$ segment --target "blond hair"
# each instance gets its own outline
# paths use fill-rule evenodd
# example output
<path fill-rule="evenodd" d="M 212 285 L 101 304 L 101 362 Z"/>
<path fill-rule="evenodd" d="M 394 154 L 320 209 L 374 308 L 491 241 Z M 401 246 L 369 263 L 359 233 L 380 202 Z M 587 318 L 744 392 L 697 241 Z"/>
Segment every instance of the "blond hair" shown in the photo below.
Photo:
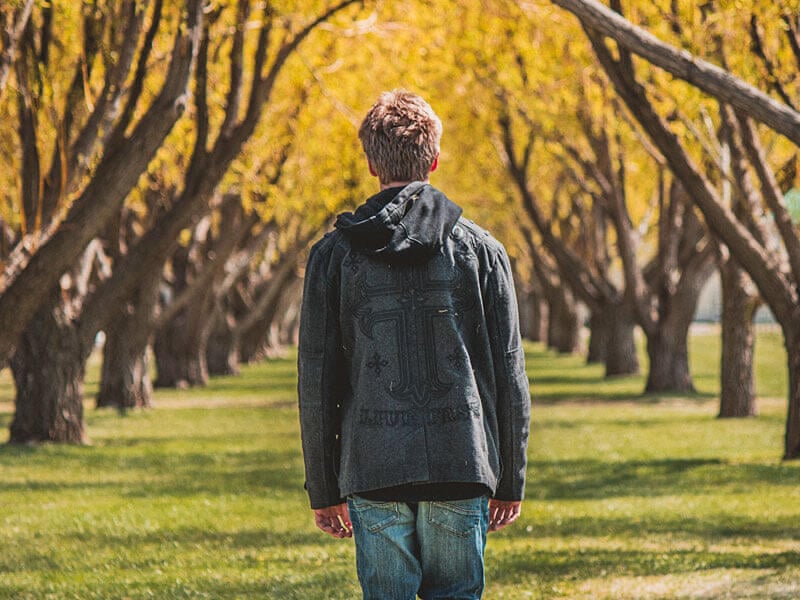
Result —
<path fill-rule="evenodd" d="M 382 93 L 376 102 L 368 112 L 359 129 L 359 135 L 365 154 L 382 183 L 414 181 L 426 181 L 432 166 L 439 153 L 442 130 L 441 121 L 427 102 L 419 96 L 404 90 L 394 90 Z"/>

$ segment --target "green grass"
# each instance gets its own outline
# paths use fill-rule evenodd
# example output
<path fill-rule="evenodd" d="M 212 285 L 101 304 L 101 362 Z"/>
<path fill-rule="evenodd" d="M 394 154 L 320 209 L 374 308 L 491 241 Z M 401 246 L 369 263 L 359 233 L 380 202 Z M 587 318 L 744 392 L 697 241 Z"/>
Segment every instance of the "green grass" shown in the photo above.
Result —
<path fill-rule="evenodd" d="M 687 397 L 641 396 L 643 377 L 603 380 L 601 367 L 584 365 L 581 358 L 555 355 L 538 346 L 529 346 L 528 361 L 535 399 L 528 488 L 520 522 L 491 537 L 487 546 L 487 598 L 800 598 L 800 464 L 780 462 L 785 411 L 785 355 L 778 334 L 761 331 L 757 348 L 760 417 L 746 420 L 716 420 L 718 336 L 698 333 L 692 337 L 691 354 L 698 394 Z M 294 357 L 246 368 L 241 378 L 214 379 L 206 390 L 159 391 L 156 410 L 126 415 L 86 408 L 91 447 L 0 447 L 0 599 L 245 598 L 305 599 L 358 598 L 352 542 L 330 539 L 314 528 L 304 492 L 295 398 Z M 0 428 L 6 430 L 11 418 L 9 374 L 0 373 Z M 96 363 L 89 376 L 89 390 L 96 386 Z"/>

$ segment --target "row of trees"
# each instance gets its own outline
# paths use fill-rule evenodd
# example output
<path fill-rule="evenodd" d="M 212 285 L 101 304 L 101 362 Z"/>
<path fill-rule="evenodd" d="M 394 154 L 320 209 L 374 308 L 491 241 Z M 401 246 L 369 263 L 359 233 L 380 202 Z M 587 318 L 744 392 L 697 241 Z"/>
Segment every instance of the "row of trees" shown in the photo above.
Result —
<path fill-rule="evenodd" d="M 702 216 L 720 248 L 723 289 L 723 395 L 741 392 L 752 394 L 752 320 L 756 298 L 747 285 L 748 276 L 755 283 L 762 298 L 781 325 L 788 356 L 789 402 L 785 441 L 785 458 L 800 458 L 800 286 L 800 236 L 785 203 L 783 191 L 793 184 L 796 147 L 800 140 L 800 117 L 791 98 L 798 98 L 795 73 L 800 65 L 800 17 L 795 7 L 772 5 L 761 13 L 754 9 L 749 12 L 748 42 L 760 65 L 761 81 L 783 99 L 778 101 L 719 67 L 665 45 L 621 17 L 622 8 L 616 0 L 608 8 L 592 0 L 554 0 L 578 15 L 600 66 L 636 124 L 653 145 Z M 655 97 L 660 87 L 646 84 L 633 63 L 634 52 L 711 96 L 715 105 L 706 109 L 716 138 L 714 146 L 700 148 L 699 160 L 694 157 L 686 136 L 677 136 Z M 709 31 L 704 51 L 723 67 L 732 65 L 736 39 L 725 39 L 725 22 L 712 23 L 718 7 L 710 2 L 700 14 Z M 791 141 L 785 182 L 771 165 L 756 120 Z M 684 35 L 678 13 L 673 9 L 670 21 L 677 34 Z M 611 36 L 617 43 L 613 52 L 604 36 Z"/>
<path fill-rule="evenodd" d="M 0 201 L 0 360 L 9 359 L 18 390 L 11 441 L 83 440 L 82 378 L 99 331 L 106 337 L 99 406 L 140 406 L 149 403 L 148 355 L 156 357 L 157 385 L 202 385 L 210 372 L 236 372 L 238 360 L 253 360 L 287 339 L 298 310 L 297 270 L 304 252 L 340 209 L 358 204 L 371 190 L 354 132 L 360 116 L 383 88 L 406 87 L 424 92 L 445 121 L 442 163 L 435 182 L 506 243 L 514 261 L 529 336 L 568 353 L 576 350 L 584 310 L 590 327 L 588 360 L 604 362 L 608 377 L 639 372 L 633 330 L 644 332 L 649 360 L 646 391 L 692 391 L 687 339 L 698 296 L 710 274 L 719 269 L 723 284 L 722 417 L 755 415 L 752 317 L 760 303 L 766 303 L 782 326 L 789 357 L 790 395 L 785 457 L 800 456 L 800 241 L 782 195 L 795 184 L 800 25 L 793 1 L 683 4 L 673 1 L 605 5 L 593 0 L 512 1 L 381 4 L 337 2 L 211 4 L 196 0 L 175 7 L 161 0 L 40 4 L 24 0 L 3 8 L 0 106 L 6 130 L 0 175 L 8 192 Z"/>
<path fill-rule="evenodd" d="M 281 12 L 269 4 L 242 0 L 232 7 L 191 0 L 182 4 L 125 0 L 118 2 L 25 3 L 4 10 L 5 30 L 2 65 L 9 65 L 3 109 L 5 122 L 17 124 L 2 166 L 8 190 L 19 189 L 19 195 L 7 194 L 1 222 L 3 275 L 0 299 L 0 355 L 12 369 L 17 392 L 10 442 L 49 440 L 79 442 L 85 440 L 82 385 L 87 361 L 100 331 L 105 333 L 103 378 L 98 405 L 128 407 L 149 403 L 147 348 L 153 342 L 160 385 L 202 385 L 208 376 L 208 355 L 217 370 L 235 371 L 237 356 L 248 358 L 262 352 L 284 291 L 295 273 L 298 255 L 320 223 L 268 209 L 267 191 L 278 184 L 295 139 L 294 125 L 305 100 L 307 82 L 281 75 L 304 40 L 322 23 L 347 10 L 353 0 L 307 7 L 307 13 Z M 243 197 L 242 178 L 263 191 Z M 249 160 L 241 159 L 247 144 L 259 144 Z"/>

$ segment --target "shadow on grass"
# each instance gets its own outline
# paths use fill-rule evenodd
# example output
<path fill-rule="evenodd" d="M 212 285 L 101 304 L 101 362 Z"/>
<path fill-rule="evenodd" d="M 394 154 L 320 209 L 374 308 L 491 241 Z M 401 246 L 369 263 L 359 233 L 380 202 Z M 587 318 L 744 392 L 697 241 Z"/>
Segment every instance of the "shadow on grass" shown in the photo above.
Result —
<path fill-rule="evenodd" d="M 575 380 L 571 378 L 558 376 L 538 378 L 534 376 L 531 380 L 533 401 L 537 404 L 551 405 L 566 401 L 573 403 L 589 403 L 629 401 L 635 401 L 645 404 L 656 404 L 664 400 L 680 398 L 688 400 L 703 401 L 718 398 L 717 394 L 702 391 L 686 392 L 659 392 L 647 393 L 643 392 L 644 384 L 640 391 L 620 390 L 616 388 L 613 380 L 603 378 Z M 547 386 L 564 386 L 563 391 L 547 391 Z"/>
<path fill-rule="evenodd" d="M 571 538 L 584 541 L 588 538 L 604 539 L 611 536 L 629 540 L 640 539 L 644 536 L 690 536 L 696 539 L 711 541 L 746 539 L 749 546 L 755 539 L 776 541 L 796 539 L 800 534 L 800 525 L 790 516 L 768 522 L 758 517 L 749 518 L 720 515 L 708 518 L 693 517 L 679 514 L 662 515 L 656 514 L 644 516 L 617 515 L 612 510 L 605 516 L 572 516 L 566 519 L 535 522 L 530 533 L 520 526 L 503 534 L 511 539 L 523 539 L 533 537 L 544 537 L 566 540 Z M 660 547 L 668 546 L 668 542 L 659 542 Z"/>
<path fill-rule="evenodd" d="M 96 490 L 109 489 L 120 495 L 128 497 L 189 496 L 201 494 L 258 493 L 281 491 L 295 492 L 303 487 L 302 464 L 298 449 L 290 448 L 283 451 L 262 450 L 258 451 L 219 453 L 177 453 L 171 454 L 152 452 L 121 456 L 109 453 L 87 452 L 59 457 L 60 464 L 73 475 L 68 481 L 50 480 L 41 477 L 34 481 L 3 483 L 3 492 L 29 491 L 56 492 L 66 490 Z M 34 452 L 23 447 L 7 446 L 0 453 L 0 458 L 5 454 L 12 456 L 19 452 Z"/>
<path fill-rule="evenodd" d="M 240 555 L 241 551 L 267 549 L 273 551 L 280 548 L 291 548 L 296 551 L 307 546 L 316 548 L 324 541 L 328 541 L 324 534 L 318 531 L 277 530 L 265 528 L 249 529 L 230 531 L 224 530 L 216 531 L 198 527 L 180 527 L 142 532 L 127 531 L 119 534 L 107 530 L 101 531 L 93 530 L 63 535 L 64 538 L 93 546 L 118 547 L 144 547 L 164 545 L 170 547 L 206 545 L 216 548 L 222 548 Z M 143 556 L 140 562 L 130 562 L 127 567 L 138 568 L 150 566 L 150 560 L 158 560 L 158 557 Z"/>
<path fill-rule="evenodd" d="M 534 461 L 529 463 L 530 481 L 528 488 L 529 497 L 545 500 L 605 499 L 615 497 L 650 497 L 683 495 L 694 496 L 712 493 L 750 493 L 753 487 L 760 485 L 796 487 L 800 484 L 800 470 L 792 465 L 778 464 L 740 464 L 732 465 L 718 459 L 661 459 L 603 462 L 598 460 L 546 461 Z"/>
<path fill-rule="evenodd" d="M 591 578 L 603 574 L 611 576 L 646 576 L 696 572 L 704 570 L 750 568 L 779 570 L 796 566 L 800 560 L 800 552 L 764 553 L 712 552 L 701 549 L 693 550 L 652 551 L 640 550 L 614 550 L 575 548 L 575 550 L 561 550 L 549 552 L 507 552 L 491 553 L 487 559 L 488 570 L 487 578 L 506 584 L 522 581 L 533 575 L 546 580 L 577 579 Z"/>
<path fill-rule="evenodd" d="M 216 531 L 198 527 L 179 527 L 154 531 L 119 532 L 90 530 L 53 536 L 56 547 L 67 548 L 79 543 L 81 548 L 94 548 L 101 554 L 108 549 L 129 548 L 131 552 L 115 555 L 114 566 L 120 573 L 135 573 L 141 576 L 121 583 L 110 578 L 93 587 L 91 595 L 66 595 L 62 597 L 103 598 L 152 597 L 152 587 L 157 586 L 160 598 L 204 597 L 213 598 L 355 598 L 356 586 L 352 557 L 346 552 L 348 542 L 330 540 L 318 531 L 279 530 L 258 528 L 229 531 Z M 0 554 L 0 571 L 8 574 L 34 572 L 49 573 L 63 568 L 60 557 L 53 557 L 32 547 L 21 560 L 19 556 L 6 560 Z M 189 548 L 195 553 L 191 558 L 183 557 L 180 568 L 183 576 L 173 580 L 152 578 L 153 573 L 177 568 L 170 564 L 175 556 L 180 556 Z M 220 553 L 226 557 L 216 569 L 206 561 L 206 553 Z M 0 597 L 26 597 L 3 594 L 14 589 L 0 586 Z"/>

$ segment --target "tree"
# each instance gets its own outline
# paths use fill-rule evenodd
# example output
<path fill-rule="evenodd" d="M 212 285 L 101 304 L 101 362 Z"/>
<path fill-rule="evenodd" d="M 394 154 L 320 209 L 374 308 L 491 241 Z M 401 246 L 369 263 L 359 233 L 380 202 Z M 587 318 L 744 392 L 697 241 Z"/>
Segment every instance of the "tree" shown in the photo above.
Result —
<path fill-rule="evenodd" d="M 185 107 L 188 83 L 202 27 L 202 2 L 190 0 L 180 15 L 181 23 L 160 92 L 133 125 L 133 118 L 143 90 L 147 64 L 161 20 L 161 3 L 155 3 L 149 28 L 144 29 L 146 4 L 125 1 L 118 14 L 106 13 L 98 24 L 91 14 L 84 15 L 84 55 L 90 63 L 98 57 L 103 28 L 111 28 L 110 38 L 118 43 L 119 60 L 105 69 L 93 109 L 78 123 L 80 91 L 86 88 L 89 68 L 78 58 L 58 129 L 64 136 L 56 139 L 48 176 L 40 175 L 38 111 L 46 109 L 45 103 L 35 99 L 46 94 L 38 75 L 51 64 L 53 15 L 43 19 L 40 31 L 35 35 L 32 21 L 28 21 L 28 35 L 17 62 L 16 74 L 19 93 L 20 135 L 23 152 L 21 179 L 22 183 L 23 231 L 27 232 L 8 259 L 0 297 L 0 357 L 16 346 L 11 362 L 17 388 L 16 413 L 10 429 L 10 442 L 50 440 L 81 442 L 85 439 L 82 403 L 83 366 L 95 339 L 70 335 L 74 317 L 83 308 L 82 286 L 71 286 L 62 297 L 61 275 L 89 251 L 89 245 L 119 208 Z M 62 221 L 57 212 L 65 194 L 83 185 Z M 131 86 L 123 85 L 135 65 Z M 89 177 L 89 157 L 97 161 Z M 52 4 L 42 10 L 53 11 Z"/>
<path fill-rule="evenodd" d="M 792 133 L 796 117 L 791 116 L 792 109 L 784 106 L 774 111 L 775 101 L 758 93 L 728 73 L 724 79 L 728 83 L 720 89 L 711 89 L 698 82 L 692 82 L 717 97 L 720 102 L 733 106 L 746 156 L 759 181 L 762 203 L 772 216 L 780 243 L 776 244 L 769 238 L 760 239 L 748 229 L 750 215 L 744 214 L 740 220 L 706 179 L 686 148 L 648 98 L 632 67 L 630 51 L 645 54 L 641 44 L 644 38 L 617 14 L 609 15 L 587 1 L 574 2 L 569 0 L 569 4 L 579 17 L 586 20 L 585 26 L 599 61 L 631 113 L 661 152 L 704 216 L 707 223 L 753 280 L 781 326 L 787 350 L 789 378 L 789 407 L 786 426 L 784 459 L 800 458 L 800 335 L 800 311 L 797 294 L 800 277 L 800 239 L 788 213 L 773 171 L 768 165 L 753 118 L 758 118 L 797 143 Z M 614 37 L 610 23 L 624 28 L 627 33 L 622 40 L 626 47 L 618 47 L 618 58 L 614 57 L 606 42 L 596 28 L 602 27 L 603 34 Z M 701 64 L 684 53 L 682 63 Z M 583 10 L 591 4 L 593 16 Z M 568 0 L 553 0 L 566 6 Z M 677 52 L 670 47 L 669 54 L 673 55 Z M 681 76 L 679 69 L 675 68 L 676 75 Z"/>
<path fill-rule="evenodd" d="M 201 0 L 188 0 L 171 55 L 171 60 L 159 92 L 139 119 L 132 123 L 143 87 L 149 56 L 162 14 L 160 2 L 155 3 L 150 28 L 143 32 L 146 5 L 135 1 L 124 2 L 118 15 L 109 14 L 99 23 L 87 23 L 84 44 L 89 50 L 85 60 L 96 59 L 98 52 L 96 27 L 124 23 L 119 49 L 120 59 L 105 72 L 93 109 L 81 123 L 75 123 L 80 90 L 84 89 L 84 64 L 80 58 L 75 62 L 73 82 L 68 89 L 66 106 L 57 129 L 64 132 L 64 141 L 55 142 L 48 179 L 40 175 L 35 109 L 46 110 L 42 102 L 35 101 L 29 79 L 46 68 L 50 57 L 50 20 L 45 19 L 38 48 L 31 40 L 20 53 L 17 70 L 21 114 L 23 215 L 27 225 L 41 224 L 37 231 L 28 229 L 6 261 L 0 289 L 0 356 L 7 356 L 30 320 L 55 287 L 62 274 L 74 264 L 90 242 L 119 208 L 184 109 L 187 101 L 187 87 L 198 45 L 202 19 Z M 56 213 L 62 198 L 67 193 L 77 195 L 62 221 Z M 128 87 L 124 83 L 134 64 L 134 55 L 139 45 L 141 49 L 132 83 Z M 93 164 L 92 175 L 79 191 L 75 191 Z M 119 112 L 118 105 L 124 101 L 124 108 Z"/>
<path fill-rule="evenodd" d="M 83 368 L 95 337 L 117 312 L 117 307 L 131 298 L 145 275 L 159 269 L 177 243 L 179 233 L 207 210 L 208 200 L 260 120 L 264 105 L 269 102 L 277 77 L 296 48 L 320 23 L 350 5 L 355 0 L 346 0 L 329 8 L 294 32 L 292 22 L 284 20 L 265 5 L 260 15 L 261 26 L 252 45 L 252 62 L 244 61 L 246 25 L 250 18 L 249 2 L 242 0 L 231 18 L 237 23 L 231 47 L 229 86 L 222 121 L 214 132 L 209 121 L 208 73 L 211 26 L 219 16 L 212 13 L 204 26 L 198 50 L 194 146 L 182 186 L 166 212 L 115 265 L 111 276 L 81 302 L 79 315 L 66 315 L 57 296 L 37 314 L 43 322 L 59 324 L 58 338 L 72 340 L 70 351 L 60 355 L 61 370 L 69 371 L 70 378 L 49 379 L 47 375 L 57 369 L 43 371 L 38 378 L 51 404 L 61 405 L 64 401 L 79 404 Z M 12 426 L 12 441 L 51 439 L 49 432 L 29 427 Z M 33 352 L 14 362 L 15 377 L 25 380 L 38 363 Z M 45 395 L 21 394 L 18 389 L 17 407 L 40 404 Z M 243 100 L 246 64 L 251 67 L 249 97 L 244 105 Z M 282 38 L 274 46 L 271 39 L 275 29 L 283 29 Z M 30 334 L 31 345 L 44 338 Z M 79 441 L 73 435 L 69 440 L 57 438 L 61 441 Z M 29 327 L 32 332 L 40 333 L 39 327 Z M 3 296 L 0 300 L 0 318 L 2 314 Z M 209 146 L 213 132 L 218 135 Z"/>

